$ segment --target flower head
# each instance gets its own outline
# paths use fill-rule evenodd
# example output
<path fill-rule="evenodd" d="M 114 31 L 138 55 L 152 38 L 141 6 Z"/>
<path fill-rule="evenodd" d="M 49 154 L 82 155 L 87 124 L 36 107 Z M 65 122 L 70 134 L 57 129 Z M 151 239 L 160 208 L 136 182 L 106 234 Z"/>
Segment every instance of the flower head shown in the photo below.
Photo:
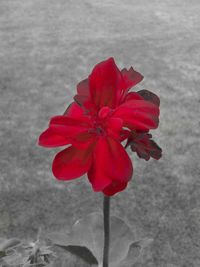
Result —
<path fill-rule="evenodd" d="M 75 102 L 72 102 L 62 116 L 55 116 L 50 121 L 48 129 L 41 134 L 39 140 L 39 145 L 46 147 L 53 147 L 70 145 L 56 155 L 52 166 L 52 170 L 56 178 L 62 180 L 69 180 L 77 178 L 86 173 L 94 191 L 101 191 L 107 195 L 112 195 L 125 189 L 133 173 L 132 163 L 126 151 L 121 142 L 127 139 L 130 145 L 132 133 L 139 131 L 146 131 L 157 128 L 158 124 L 159 108 L 159 98 L 151 92 L 144 90 L 137 92 L 129 92 L 129 89 L 134 86 L 142 80 L 144 77 L 133 69 L 134 68 L 119 70 L 116 65 L 113 58 L 111 58 L 96 65 L 89 77 L 81 82 L 77 86 L 77 93 L 74 98 Z"/>

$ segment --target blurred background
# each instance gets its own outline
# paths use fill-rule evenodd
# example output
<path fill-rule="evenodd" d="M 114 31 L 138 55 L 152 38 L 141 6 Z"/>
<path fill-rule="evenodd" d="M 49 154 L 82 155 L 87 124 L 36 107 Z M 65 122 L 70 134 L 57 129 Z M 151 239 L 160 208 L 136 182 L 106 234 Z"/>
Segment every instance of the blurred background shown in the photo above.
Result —
<path fill-rule="evenodd" d="M 63 113 L 75 93 L 77 83 L 87 77 L 95 64 L 112 56 L 120 68 L 132 66 L 144 75 L 145 79 L 137 86 L 135 90 L 146 89 L 151 90 L 160 96 L 161 105 L 160 128 L 151 132 L 163 150 L 163 157 L 160 161 L 151 160 L 147 162 L 131 154 L 134 166 L 134 176 L 127 190 L 112 198 L 112 214 L 122 217 L 130 224 L 138 238 L 150 237 L 155 240 L 146 251 L 144 257 L 136 266 L 145 267 L 200 267 L 200 169 L 199 158 L 200 146 L 199 142 L 200 70 L 200 2 L 196 0 L 137 1 L 133 0 L 82 0 L 0 0 L 0 141 L 1 145 L 0 170 L 0 237 L 35 238 L 40 227 L 44 233 L 68 227 L 78 218 L 90 212 L 102 210 L 102 194 L 93 192 L 85 177 L 67 183 L 56 181 L 51 172 L 52 160 L 58 149 L 45 149 L 37 145 L 37 137 L 47 127 L 50 117 Z"/>

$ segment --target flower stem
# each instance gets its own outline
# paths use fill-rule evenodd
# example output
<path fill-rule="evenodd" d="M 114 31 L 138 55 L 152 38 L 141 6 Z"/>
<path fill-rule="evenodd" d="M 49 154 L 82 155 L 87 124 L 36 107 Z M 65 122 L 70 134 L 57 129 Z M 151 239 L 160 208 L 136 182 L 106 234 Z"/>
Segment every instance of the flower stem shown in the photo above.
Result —
<path fill-rule="evenodd" d="M 104 216 L 104 242 L 103 259 L 103 267 L 109 267 L 109 251 L 110 233 L 110 197 L 108 196 L 104 196 L 103 210 Z"/>

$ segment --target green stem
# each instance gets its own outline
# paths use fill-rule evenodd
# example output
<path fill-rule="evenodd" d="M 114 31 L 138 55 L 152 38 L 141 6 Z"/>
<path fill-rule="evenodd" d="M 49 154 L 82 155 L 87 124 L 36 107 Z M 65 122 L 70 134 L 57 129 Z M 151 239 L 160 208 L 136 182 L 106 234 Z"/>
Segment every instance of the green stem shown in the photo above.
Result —
<path fill-rule="evenodd" d="M 103 259 L 103 267 L 109 267 L 109 251 L 110 233 L 110 197 L 108 196 L 104 196 L 103 210 L 104 216 L 104 242 Z"/>

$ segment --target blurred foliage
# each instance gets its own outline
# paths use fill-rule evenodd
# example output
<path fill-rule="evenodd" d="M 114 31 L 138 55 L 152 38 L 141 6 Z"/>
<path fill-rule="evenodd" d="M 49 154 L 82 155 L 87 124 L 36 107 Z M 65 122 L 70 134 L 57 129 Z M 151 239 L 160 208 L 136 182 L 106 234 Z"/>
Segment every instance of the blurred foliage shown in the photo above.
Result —
<path fill-rule="evenodd" d="M 55 255 L 50 246 L 48 246 L 43 242 L 38 239 L 34 242 L 28 242 L 22 241 L 18 239 L 13 238 L 11 239 L 5 239 L 1 238 L 0 241 L 0 266 L 3 267 L 29 267 L 33 266 L 38 267 L 53 267 L 52 262 L 55 257 Z"/>
<path fill-rule="evenodd" d="M 68 232 L 62 230 L 58 233 L 50 233 L 48 239 L 41 239 L 41 231 L 39 231 L 36 241 L 26 241 L 15 238 L 8 239 L 0 238 L 0 267 L 73 267 L 77 266 L 86 267 L 96 266 L 101 267 L 102 265 L 104 235 L 103 220 L 103 215 L 100 213 L 94 212 L 75 222 L 75 223 Z M 138 262 L 143 254 L 144 248 L 152 243 L 153 239 L 148 239 L 136 240 L 134 232 L 124 221 L 117 217 L 111 215 L 111 222 L 110 226 L 111 230 L 110 243 L 110 253 L 109 262 L 111 267 L 129 267 Z"/>

